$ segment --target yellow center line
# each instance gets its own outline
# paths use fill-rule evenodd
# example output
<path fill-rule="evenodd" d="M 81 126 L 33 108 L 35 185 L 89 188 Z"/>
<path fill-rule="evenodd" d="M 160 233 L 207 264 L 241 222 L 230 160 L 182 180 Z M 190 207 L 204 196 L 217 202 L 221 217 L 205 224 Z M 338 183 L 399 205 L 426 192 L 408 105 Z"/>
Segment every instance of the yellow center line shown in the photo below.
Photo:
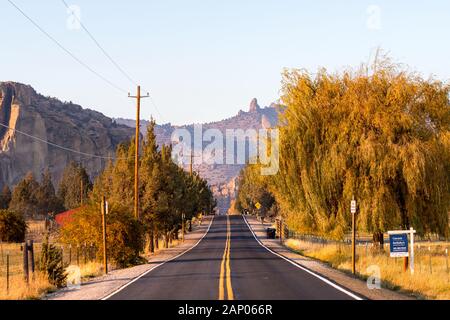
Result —
<path fill-rule="evenodd" d="M 225 287 L 226 285 L 227 300 L 234 300 L 234 295 L 231 283 L 231 275 L 230 258 L 231 236 L 231 228 L 229 218 L 227 215 L 227 235 L 225 247 L 221 265 L 220 275 L 219 280 L 219 300 L 225 300 Z"/>

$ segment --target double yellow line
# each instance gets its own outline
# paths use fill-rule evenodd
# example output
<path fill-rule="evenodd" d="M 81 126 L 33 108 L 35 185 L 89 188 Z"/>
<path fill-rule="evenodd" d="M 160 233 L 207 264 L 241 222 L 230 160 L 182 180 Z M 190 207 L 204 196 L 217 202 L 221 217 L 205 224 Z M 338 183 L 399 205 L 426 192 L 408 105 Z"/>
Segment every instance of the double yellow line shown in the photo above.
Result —
<path fill-rule="evenodd" d="M 222 260 L 219 281 L 219 300 L 234 300 L 234 295 L 231 283 L 231 277 L 230 258 L 231 236 L 231 230 L 229 216 L 227 216 L 227 236 L 225 248 Z M 225 287 L 226 291 L 227 297 L 225 297 Z"/>

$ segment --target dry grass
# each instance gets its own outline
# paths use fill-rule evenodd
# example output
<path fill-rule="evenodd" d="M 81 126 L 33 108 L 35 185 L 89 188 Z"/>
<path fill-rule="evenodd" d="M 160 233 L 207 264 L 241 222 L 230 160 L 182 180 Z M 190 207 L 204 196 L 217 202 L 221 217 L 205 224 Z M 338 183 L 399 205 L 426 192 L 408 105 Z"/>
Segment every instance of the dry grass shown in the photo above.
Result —
<path fill-rule="evenodd" d="M 0 276 L 0 300 L 18 300 L 33 299 L 37 299 L 41 298 L 44 294 L 51 291 L 55 289 L 55 287 L 49 283 L 46 277 L 42 273 L 36 272 L 33 277 L 31 275 L 29 284 L 28 285 L 22 275 L 13 275 L 10 279 L 9 291 L 7 292 L 6 277 L 2 272 L 2 276 Z"/>
<path fill-rule="evenodd" d="M 448 244 L 438 243 L 415 246 L 415 274 L 411 276 L 410 272 L 403 272 L 403 258 L 390 258 L 388 250 L 383 253 L 377 253 L 372 251 L 370 246 L 358 246 L 356 268 L 359 276 L 365 279 L 372 274 L 366 269 L 370 266 L 378 266 L 380 270 L 382 285 L 388 288 L 413 293 L 421 297 L 431 299 L 450 300 L 450 276 L 448 268 L 448 258 L 445 254 L 445 249 Z M 292 239 L 288 239 L 285 243 L 289 248 L 306 256 L 314 258 L 330 264 L 334 268 L 349 272 L 351 271 L 351 247 L 343 244 L 321 244 Z"/>

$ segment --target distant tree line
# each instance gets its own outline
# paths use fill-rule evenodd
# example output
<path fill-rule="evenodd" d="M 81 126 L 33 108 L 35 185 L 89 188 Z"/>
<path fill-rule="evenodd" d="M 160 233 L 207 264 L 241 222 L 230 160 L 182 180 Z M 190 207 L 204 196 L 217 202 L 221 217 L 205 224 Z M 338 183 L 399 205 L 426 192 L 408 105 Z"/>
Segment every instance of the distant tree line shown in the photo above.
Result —
<path fill-rule="evenodd" d="M 60 231 L 62 241 L 77 246 L 84 244 L 92 245 L 98 248 L 98 255 L 102 256 L 102 241 L 100 207 L 101 199 L 104 195 L 108 202 L 107 229 L 108 255 L 117 265 L 124 266 L 134 264 L 140 261 L 140 255 L 146 244 L 150 252 L 154 252 L 156 248 L 161 246 L 158 239 L 163 239 L 163 246 L 168 247 L 171 241 L 178 238 L 183 216 L 189 226 L 192 219 L 200 214 L 211 213 L 215 206 L 215 200 L 207 182 L 196 173 L 190 174 L 174 163 L 171 156 L 172 151 L 170 146 L 164 146 L 158 147 L 154 133 L 155 124 L 153 120 L 148 127 L 140 159 L 140 183 L 139 187 L 140 207 L 140 221 L 136 220 L 134 216 L 134 154 L 135 150 L 134 139 L 127 143 L 119 145 L 116 152 L 116 160 L 108 164 L 105 169 L 94 182 L 93 187 L 83 208 L 73 215 L 72 219 Z"/>
<path fill-rule="evenodd" d="M 109 163 L 92 184 L 85 169 L 78 163 L 70 163 L 65 169 L 56 191 L 52 183 L 52 178 L 48 170 L 43 173 L 39 182 L 30 173 L 11 190 L 6 186 L 0 194 L 0 218 L 0 230 L 16 230 L 10 234 L 21 235 L 17 237 L 8 237 L 2 232 L 2 241 L 23 241 L 26 226 L 25 219 L 42 219 L 66 210 L 77 209 L 66 224 L 59 230 L 60 240 L 75 247 L 86 245 L 93 246 L 98 249 L 98 255 L 101 256 L 102 240 L 100 206 L 102 196 L 107 197 L 109 213 L 107 217 L 108 233 L 108 254 L 115 263 L 122 266 L 137 263 L 146 244 L 150 252 L 154 252 L 156 248 L 163 246 L 168 247 L 171 241 L 178 238 L 183 215 L 188 229 L 194 217 L 213 212 L 216 202 L 206 180 L 194 172 L 190 174 L 173 162 L 171 156 L 172 150 L 170 146 L 157 146 L 154 131 L 155 124 L 153 120 L 148 127 L 140 159 L 140 212 L 141 218 L 138 222 L 134 216 L 134 154 L 135 150 L 134 139 L 119 145 L 116 152 L 116 160 Z M 24 232 L 17 232 L 17 228 L 22 228 Z M 159 244 L 159 239 L 163 239 L 163 243 Z"/>
<path fill-rule="evenodd" d="M 258 165 L 249 165 L 241 173 L 239 181 L 238 207 L 243 211 L 267 211 L 277 209 L 291 228 L 299 232 L 313 233 L 327 237 L 342 238 L 351 228 L 350 202 L 353 195 L 358 203 L 357 225 L 360 231 L 373 233 L 375 242 L 382 243 L 383 232 L 393 229 L 414 227 L 420 235 L 434 233 L 443 236 L 449 236 L 450 190 L 450 122 L 449 85 L 433 79 L 424 79 L 420 76 L 400 68 L 386 59 L 381 59 L 370 69 L 364 67 L 357 71 L 348 71 L 338 74 L 331 74 L 322 69 L 315 75 L 301 70 L 287 71 L 284 76 L 282 94 L 283 109 L 280 115 L 280 168 L 278 174 L 266 177 L 260 176 Z M 256 201 L 263 205 L 260 210 L 255 209 Z"/>

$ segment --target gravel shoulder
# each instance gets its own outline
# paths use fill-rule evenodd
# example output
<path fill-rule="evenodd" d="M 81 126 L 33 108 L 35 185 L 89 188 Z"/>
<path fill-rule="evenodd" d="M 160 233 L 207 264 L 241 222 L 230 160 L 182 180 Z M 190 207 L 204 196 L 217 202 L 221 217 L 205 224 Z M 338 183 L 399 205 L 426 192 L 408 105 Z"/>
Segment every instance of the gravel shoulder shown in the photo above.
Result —
<path fill-rule="evenodd" d="M 156 254 L 149 257 L 147 264 L 140 265 L 124 269 L 119 269 L 112 271 L 106 275 L 94 278 L 82 284 L 80 289 L 62 289 L 54 293 L 49 294 L 43 299 L 48 300 L 99 300 L 106 297 L 127 284 L 143 274 L 163 263 L 183 253 L 191 248 L 199 242 L 206 233 L 214 217 L 208 216 L 204 218 L 201 226 L 193 225 L 193 231 L 185 235 L 185 242 L 175 247 L 161 250 Z"/>
<path fill-rule="evenodd" d="M 267 239 L 266 232 L 266 228 L 271 226 L 271 223 L 267 223 L 263 224 L 254 217 L 252 216 L 246 216 L 245 218 L 255 234 L 264 246 L 300 265 L 320 275 L 337 284 L 342 286 L 367 299 L 372 300 L 412 300 L 417 299 L 413 296 L 383 288 L 379 289 L 368 289 L 366 282 L 349 274 L 333 268 L 326 264 L 317 260 L 304 256 L 292 251 L 288 248 L 280 243 L 279 239 Z"/>

